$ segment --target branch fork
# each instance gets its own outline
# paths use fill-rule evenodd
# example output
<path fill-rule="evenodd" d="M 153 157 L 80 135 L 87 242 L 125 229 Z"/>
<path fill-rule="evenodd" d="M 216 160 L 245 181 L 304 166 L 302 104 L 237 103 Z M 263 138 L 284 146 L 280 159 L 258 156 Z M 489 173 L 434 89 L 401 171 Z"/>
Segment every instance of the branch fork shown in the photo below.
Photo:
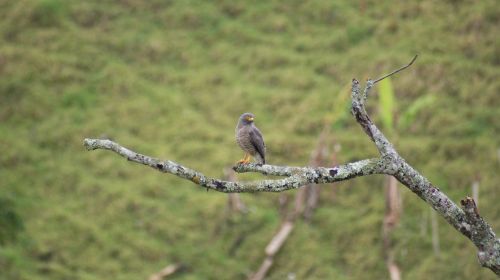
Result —
<path fill-rule="evenodd" d="M 251 172 L 284 177 L 280 179 L 243 182 L 237 182 L 227 181 L 207 176 L 202 173 L 170 160 L 161 160 L 137 153 L 124 147 L 113 141 L 104 139 L 84 139 L 84 144 L 87 150 L 103 149 L 112 151 L 131 161 L 151 167 L 165 173 L 169 173 L 190 181 L 204 188 L 226 193 L 253 192 L 280 192 L 301 187 L 311 183 L 331 183 L 350 179 L 356 177 L 377 174 L 384 174 L 391 175 L 417 195 L 442 216 L 451 225 L 458 231 L 471 240 L 478 250 L 478 258 L 481 265 L 490 269 L 500 277 L 500 239 L 497 239 L 493 230 L 480 215 L 474 200 L 468 197 L 461 201 L 462 209 L 458 206 L 442 192 L 404 160 L 397 152 L 391 143 L 372 121 L 365 109 L 365 103 L 373 86 L 379 81 L 396 74 L 410 67 L 417 58 L 417 55 L 408 64 L 374 80 L 368 80 L 363 91 L 358 80 L 353 79 L 351 92 L 352 102 L 351 112 L 364 131 L 373 142 L 380 154 L 379 158 L 367 159 L 336 166 L 332 168 L 320 167 L 298 167 L 250 164 L 238 164 L 232 168 L 238 173 Z"/>

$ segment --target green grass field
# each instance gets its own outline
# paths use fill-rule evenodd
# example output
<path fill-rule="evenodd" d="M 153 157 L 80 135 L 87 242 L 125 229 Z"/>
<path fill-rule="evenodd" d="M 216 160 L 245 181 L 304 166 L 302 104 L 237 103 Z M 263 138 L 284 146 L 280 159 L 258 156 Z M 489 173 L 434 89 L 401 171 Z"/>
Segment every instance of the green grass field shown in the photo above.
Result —
<path fill-rule="evenodd" d="M 347 1 L 131 1 L 0 0 L 0 279 L 145 279 L 168 264 L 181 262 L 187 267 L 170 279 L 244 279 L 258 268 L 264 257 L 264 248 L 280 226 L 279 194 L 262 193 L 241 195 L 251 212 L 226 218 L 227 194 L 206 191 L 189 182 L 129 162 L 107 151 L 85 152 L 83 138 L 109 137 L 138 152 L 182 163 L 214 177 L 223 177 L 223 169 L 235 163 L 243 155 L 234 141 L 234 128 L 241 112 L 253 111 L 268 148 L 268 162 L 279 165 L 306 165 L 325 123 L 331 124 L 331 138 L 340 143 L 339 161 L 346 162 L 378 155 L 376 149 L 349 113 L 349 85 L 352 78 L 375 78 L 408 62 L 417 52 L 420 56 L 415 65 L 391 79 L 396 97 L 396 121 L 418 100 L 432 95 L 433 101 L 414 111 L 406 125 L 395 125 L 391 136 L 402 156 L 457 202 L 471 192 L 471 182 L 480 177 L 479 208 L 483 216 L 500 234 L 500 67 L 500 9 L 497 1 L 421 1 L 417 2 Z M 268 279 L 285 279 L 293 273 L 297 279 L 388 279 L 381 238 L 384 209 L 384 176 L 372 176 L 339 183 L 334 201 L 331 197 L 331 186 L 322 187 L 321 202 L 310 224 L 300 221 L 276 258 Z M 492 272 L 479 266 L 474 245 L 439 217 L 440 255 L 433 252 L 429 221 L 430 207 L 401 185 L 403 212 L 399 226 L 394 231 L 396 258 L 404 279 L 497 279 Z M 381 121 L 376 88 L 367 108 L 377 123 Z M 240 180 L 261 179 L 259 174 L 239 174 Z"/>

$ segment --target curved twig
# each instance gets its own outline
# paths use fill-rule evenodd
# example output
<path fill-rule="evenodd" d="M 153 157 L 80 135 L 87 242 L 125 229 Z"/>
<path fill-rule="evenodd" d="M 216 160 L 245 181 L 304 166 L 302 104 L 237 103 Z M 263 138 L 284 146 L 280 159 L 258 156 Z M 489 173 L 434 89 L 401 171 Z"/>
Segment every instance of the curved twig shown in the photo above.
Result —
<path fill-rule="evenodd" d="M 383 76 L 373 81 L 373 85 L 374 84 L 380 81 L 397 73 L 400 72 L 409 67 L 414 63 L 418 56 L 418 55 L 419 54 L 415 55 L 413 59 L 406 65 L 401 67 L 400 68 L 395 70 L 390 73 Z"/>

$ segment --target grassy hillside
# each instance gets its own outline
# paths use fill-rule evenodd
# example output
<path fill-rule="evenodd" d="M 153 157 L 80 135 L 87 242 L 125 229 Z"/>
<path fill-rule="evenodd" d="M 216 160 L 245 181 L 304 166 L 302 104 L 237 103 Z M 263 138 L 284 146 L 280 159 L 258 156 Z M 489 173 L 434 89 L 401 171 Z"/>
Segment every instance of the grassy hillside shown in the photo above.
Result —
<path fill-rule="evenodd" d="M 246 215 L 225 217 L 227 195 L 205 191 L 186 181 L 132 164 L 107 151 L 85 152 L 81 141 L 86 137 L 109 137 L 139 152 L 180 162 L 215 177 L 223 177 L 223 168 L 231 165 L 243 155 L 234 142 L 234 127 L 240 113 L 252 111 L 267 143 L 270 164 L 305 165 L 326 120 L 332 122 L 332 135 L 342 147 L 338 160 L 345 162 L 377 155 L 376 149 L 348 113 L 348 85 L 352 78 L 374 78 L 407 62 L 417 52 L 421 56 L 415 65 L 392 80 L 397 98 L 397 117 L 422 96 L 433 96 L 435 101 L 415 112 L 414 121 L 394 131 L 399 153 L 457 202 L 470 193 L 471 182 L 480 177 L 479 205 L 481 213 L 500 234 L 500 174 L 500 51 L 499 44 L 500 9 L 496 1 L 420 1 L 416 3 L 380 3 L 376 1 L 254 1 L 247 3 L 232 1 L 101 1 L 23 0 L 0 2 L 0 279 L 144 279 L 172 262 L 183 262 L 188 268 L 171 279 L 243 279 L 258 268 L 264 256 L 264 248 L 279 227 L 278 194 L 245 194 L 241 197 L 251 211 Z M 384 205 L 383 176 L 371 176 L 338 184 L 336 198 L 332 201 L 329 186 L 323 188 L 320 207 L 309 224 L 300 221 L 273 265 L 268 279 L 285 279 L 291 272 L 299 279 L 388 279 L 383 256 L 381 234 Z M 493 273 L 478 266 L 474 245 L 439 218 L 440 255 L 433 253 L 429 222 L 430 208 L 412 193 L 401 187 L 404 210 L 400 225 L 395 230 L 396 259 L 405 279 L 496 279 Z M 376 94 L 371 95 L 370 109 L 376 121 L 380 121 Z M 259 179 L 260 175 L 244 174 L 239 179 Z"/>

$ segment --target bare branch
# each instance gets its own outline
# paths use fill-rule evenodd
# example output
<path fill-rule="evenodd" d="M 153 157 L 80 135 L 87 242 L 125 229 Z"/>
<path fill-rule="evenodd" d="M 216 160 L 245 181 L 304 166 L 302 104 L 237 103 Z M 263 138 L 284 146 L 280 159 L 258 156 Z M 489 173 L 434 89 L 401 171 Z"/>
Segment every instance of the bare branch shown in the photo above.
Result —
<path fill-rule="evenodd" d="M 416 194 L 427 203 L 442 216 L 446 219 L 447 222 L 473 242 L 479 250 L 478 255 L 481 265 L 489 268 L 500 276 L 500 241 L 496 239 L 495 234 L 489 225 L 479 216 L 475 203 L 471 203 L 472 199 L 467 199 L 463 203 L 466 213 L 448 197 L 405 161 L 397 152 L 391 143 L 370 119 L 365 109 L 365 102 L 369 92 L 374 83 L 403 70 L 410 66 L 415 61 L 416 57 L 407 65 L 392 72 L 374 81 L 368 80 L 364 92 L 361 92 L 359 82 L 353 78 L 352 87 L 352 113 L 365 132 L 375 144 L 382 158 L 387 162 L 390 170 L 386 170 L 387 174 L 390 174 Z M 470 212 L 472 208 L 475 215 Z"/>
<path fill-rule="evenodd" d="M 365 103 L 366 97 L 373 84 L 369 79 L 366 86 L 364 92 L 361 92 L 359 81 L 353 78 L 352 84 L 352 88 L 351 92 L 352 98 L 352 105 L 351 112 L 357 121 L 361 126 L 365 132 L 375 144 L 378 150 L 382 157 L 388 158 L 389 162 L 393 162 L 393 160 L 397 155 L 397 154 L 393 146 L 385 136 L 376 126 L 372 121 L 368 115 L 365 109 Z"/>
<path fill-rule="evenodd" d="M 473 200 L 468 198 L 462 201 L 463 210 L 403 159 L 397 152 L 391 143 L 371 120 L 365 109 L 365 103 L 370 89 L 376 83 L 409 67 L 417 59 L 416 55 L 410 63 L 374 81 L 368 80 L 362 93 L 358 80 L 352 79 L 352 113 L 365 132 L 375 144 L 381 156 L 380 158 L 368 159 L 337 166 L 333 168 L 317 167 L 296 167 L 248 164 L 244 165 L 238 165 L 233 168 L 236 172 L 256 172 L 269 175 L 283 176 L 287 178 L 272 180 L 264 180 L 248 182 L 231 182 L 213 178 L 169 160 L 160 160 L 131 151 L 110 140 L 90 139 L 85 139 L 84 144 L 88 150 L 105 149 L 113 151 L 133 162 L 144 164 L 160 171 L 173 174 L 177 176 L 191 181 L 205 188 L 227 193 L 242 192 L 279 192 L 291 189 L 295 189 L 310 183 L 329 183 L 372 174 L 386 174 L 391 175 L 426 202 L 451 225 L 474 243 L 478 250 L 479 261 L 481 265 L 490 269 L 500 276 L 500 243 L 492 229 L 479 214 L 477 207 Z"/>
<path fill-rule="evenodd" d="M 295 224 L 291 221 L 285 221 L 281 226 L 278 232 L 272 239 L 265 249 L 266 257 L 264 261 L 258 271 L 248 279 L 251 280 L 260 280 L 264 279 L 267 273 L 271 267 L 273 263 L 273 259 L 274 257 L 283 245 L 286 240 L 292 231 Z"/>
<path fill-rule="evenodd" d="M 380 81 L 397 73 L 407 68 L 413 64 L 416 59 L 417 59 L 418 55 L 415 55 L 411 61 L 406 65 L 400 68 L 395 70 L 390 73 L 383 76 L 373 81 L 373 84 L 375 84 Z"/>
<path fill-rule="evenodd" d="M 498 275 L 500 275 L 500 239 L 497 239 L 492 229 L 479 214 L 475 201 L 471 197 L 467 197 L 460 202 L 464 210 L 467 222 L 472 226 L 467 233 L 471 235 L 469 237 L 479 250 L 478 257 L 480 264 L 491 269 Z"/>
<path fill-rule="evenodd" d="M 209 177 L 200 172 L 181 165 L 175 162 L 168 160 L 161 160 L 137 153 L 126 148 L 111 140 L 99 139 L 85 139 L 84 144 L 88 150 L 104 149 L 113 151 L 125 158 L 134 162 L 149 166 L 162 172 L 169 173 L 184 179 L 187 179 L 205 188 L 227 193 L 250 192 L 279 192 L 300 187 L 309 183 L 328 183 L 345 180 L 355 177 L 373 174 L 384 174 L 386 169 L 385 162 L 379 159 L 368 159 L 346 164 L 331 168 L 317 167 L 319 168 L 303 167 L 295 167 L 249 164 L 234 166 L 235 171 L 240 172 L 258 172 L 264 174 L 282 176 L 286 176 L 286 178 L 274 180 L 265 180 L 246 182 L 232 182 Z"/>
<path fill-rule="evenodd" d="M 168 277 L 168 276 L 172 275 L 183 268 L 183 265 L 179 263 L 175 263 L 177 264 L 172 264 L 167 266 L 160 271 L 150 276 L 149 280 L 161 280 Z"/>

